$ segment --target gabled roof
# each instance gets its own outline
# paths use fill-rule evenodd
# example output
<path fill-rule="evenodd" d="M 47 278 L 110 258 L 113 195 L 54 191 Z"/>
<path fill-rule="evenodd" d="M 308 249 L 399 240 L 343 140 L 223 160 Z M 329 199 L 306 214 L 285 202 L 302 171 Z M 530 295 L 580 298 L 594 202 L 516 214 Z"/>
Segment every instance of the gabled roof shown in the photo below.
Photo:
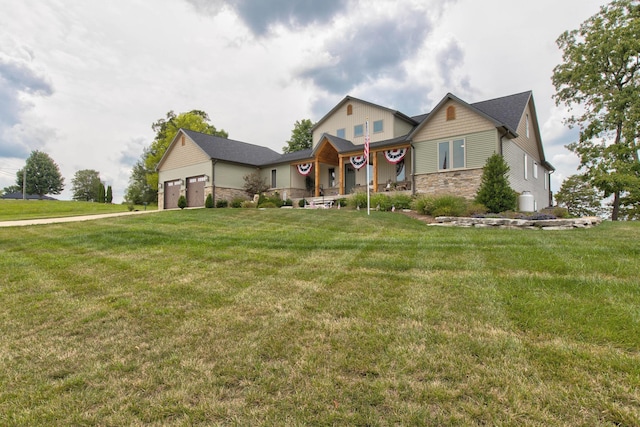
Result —
<path fill-rule="evenodd" d="M 350 141 L 331 135 L 325 132 L 320 139 L 321 143 L 326 138 L 334 147 L 338 153 L 342 153 L 357 150 L 362 146 L 357 146 Z M 312 154 L 315 155 L 321 144 L 319 142 L 314 149 Z"/>
<path fill-rule="evenodd" d="M 375 108 L 385 110 L 391 113 L 395 116 L 413 125 L 417 125 L 418 123 L 410 117 L 398 111 L 360 99 L 347 95 L 344 99 L 337 104 L 333 109 L 326 114 L 311 128 L 311 133 L 322 123 L 331 116 L 346 103 L 354 101 L 362 103 L 370 106 Z"/>
<path fill-rule="evenodd" d="M 515 113 L 505 111 L 501 108 L 506 108 L 511 104 L 506 102 L 500 104 L 495 100 L 478 103 L 485 109 L 475 107 L 477 104 L 469 104 L 449 92 L 436 106 L 431 112 L 426 115 L 415 117 L 420 118 L 424 117 L 421 121 L 411 132 L 409 136 L 411 138 L 421 129 L 436 115 L 432 114 L 440 109 L 450 100 L 465 106 L 479 115 L 492 122 L 497 127 L 503 127 L 506 131 L 514 136 L 517 136 L 517 124 L 524 110 L 525 103 L 519 111 L 519 117 L 514 126 L 502 120 L 506 118 L 511 119 Z M 491 111 L 491 115 L 485 110 Z M 500 116 L 495 118 L 494 114 Z"/>
<path fill-rule="evenodd" d="M 487 115 L 496 119 L 500 122 L 505 124 L 510 130 L 517 130 L 518 125 L 528 103 L 532 95 L 532 91 L 528 91 L 517 94 L 471 104 L 471 106 Z"/>
<path fill-rule="evenodd" d="M 159 163 L 158 167 L 162 164 L 165 157 L 169 153 L 170 149 L 176 142 L 181 132 L 188 136 L 210 159 L 214 159 L 254 166 L 258 166 L 275 162 L 280 158 L 280 154 L 269 148 L 198 132 L 181 128 L 172 142 L 169 148 Z"/>

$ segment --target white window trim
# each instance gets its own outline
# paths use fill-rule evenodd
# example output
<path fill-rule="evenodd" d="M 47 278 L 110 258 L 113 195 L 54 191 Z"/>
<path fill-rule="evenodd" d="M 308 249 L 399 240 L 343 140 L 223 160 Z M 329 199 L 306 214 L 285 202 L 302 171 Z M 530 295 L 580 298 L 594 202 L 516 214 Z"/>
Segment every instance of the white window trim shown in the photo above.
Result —
<path fill-rule="evenodd" d="M 524 179 L 527 180 L 528 180 L 528 156 L 525 152 L 524 157 Z"/>
<path fill-rule="evenodd" d="M 466 147 L 467 149 L 466 142 L 466 138 L 455 138 L 450 140 L 438 141 L 438 150 L 437 154 L 438 164 L 438 171 L 447 171 L 467 169 L 466 168 L 467 152 Z M 462 149 L 463 147 L 463 167 L 453 167 L 453 145 L 454 141 L 458 141 L 461 140 L 463 141 Z M 445 142 L 449 142 L 449 152 L 451 157 L 452 158 L 448 160 L 449 168 L 445 169 L 442 168 L 440 162 L 440 144 Z"/>
<path fill-rule="evenodd" d="M 534 161 L 533 164 L 533 177 L 534 179 L 538 179 L 538 163 Z"/>

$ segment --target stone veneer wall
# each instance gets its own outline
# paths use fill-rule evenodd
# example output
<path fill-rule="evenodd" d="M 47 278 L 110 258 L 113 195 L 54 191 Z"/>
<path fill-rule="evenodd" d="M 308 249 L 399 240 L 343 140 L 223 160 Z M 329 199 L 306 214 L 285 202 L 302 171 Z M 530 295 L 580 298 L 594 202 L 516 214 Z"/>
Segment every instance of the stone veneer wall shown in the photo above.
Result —
<path fill-rule="evenodd" d="M 436 217 L 435 222 L 429 225 L 436 226 L 452 226 L 463 227 L 488 228 L 531 229 L 554 230 L 568 230 L 576 228 L 589 228 L 600 224 L 603 220 L 598 217 L 589 217 L 566 219 L 533 220 L 523 219 L 495 218 L 447 217 Z"/>
<path fill-rule="evenodd" d="M 464 170 L 427 174 L 415 175 L 415 181 L 416 193 L 432 195 L 451 194 L 464 197 L 468 199 L 474 199 L 481 182 L 482 173 L 482 169 L 474 169 L 470 170 Z"/>
<path fill-rule="evenodd" d="M 250 199 L 245 190 L 239 189 L 228 188 L 220 187 L 216 187 L 215 192 L 215 197 L 214 204 L 219 200 L 224 199 L 230 202 L 236 198 L 246 200 L 250 200 Z M 212 187 L 208 187 L 205 191 L 205 197 L 212 192 Z"/>

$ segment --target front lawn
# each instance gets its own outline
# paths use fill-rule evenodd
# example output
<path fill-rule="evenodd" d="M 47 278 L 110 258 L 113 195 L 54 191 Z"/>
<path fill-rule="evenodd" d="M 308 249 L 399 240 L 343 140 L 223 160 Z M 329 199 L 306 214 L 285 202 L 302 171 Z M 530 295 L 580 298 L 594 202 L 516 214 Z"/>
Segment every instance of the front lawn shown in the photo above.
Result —
<path fill-rule="evenodd" d="M 86 222 L 0 229 L 0 425 L 518 425 L 640 425 L 640 223 L 605 223 L 593 229 L 564 231 L 462 229 L 431 227 L 401 214 L 350 210 L 198 209 Z"/>
<path fill-rule="evenodd" d="M 49 218 L 99 214 L 122 212 L 126 212 L 129 210 L 127 205 L 119 204 L 110 204 L 89 202 L 71 201 L 41 200 L 6 200 L 0 199 L 0 221 L 8 221 L 32 219 Z M 157 209 L 157 205 L 155 204 L 146 207 L 142 206 L 135 206 L 135 209 Z"/>

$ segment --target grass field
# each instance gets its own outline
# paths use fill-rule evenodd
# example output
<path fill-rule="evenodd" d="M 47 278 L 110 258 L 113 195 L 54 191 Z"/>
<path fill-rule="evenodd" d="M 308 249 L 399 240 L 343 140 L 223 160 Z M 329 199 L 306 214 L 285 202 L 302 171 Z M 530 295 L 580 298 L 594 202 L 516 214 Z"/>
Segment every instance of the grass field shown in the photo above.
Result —
<path fill-rule="evenodd" d="M 0 425 L 288 425 L 540 425 L 640 426 L 640 223 L 607 223 L 592 229 L 567 231 L 497 230 L 431 227 L 399 214 L 347 210 L 201 209 L 66 224 L 0 229 Z"/>
<path fill-rule="evenodd" d="M 37 200 L 0 200 L 0 221 L 7 221 L 71 216 L 99 214 L 119 212 L 128 212 L 128 206 L 121 204 L 105 204 L 89 202 L 67 201 Z M 148 209 L 157 209 L 157 205 L 152 205 L 145 207 Z M 145 206 L 135 206 L 135 209 L 144 210 Z"/>

